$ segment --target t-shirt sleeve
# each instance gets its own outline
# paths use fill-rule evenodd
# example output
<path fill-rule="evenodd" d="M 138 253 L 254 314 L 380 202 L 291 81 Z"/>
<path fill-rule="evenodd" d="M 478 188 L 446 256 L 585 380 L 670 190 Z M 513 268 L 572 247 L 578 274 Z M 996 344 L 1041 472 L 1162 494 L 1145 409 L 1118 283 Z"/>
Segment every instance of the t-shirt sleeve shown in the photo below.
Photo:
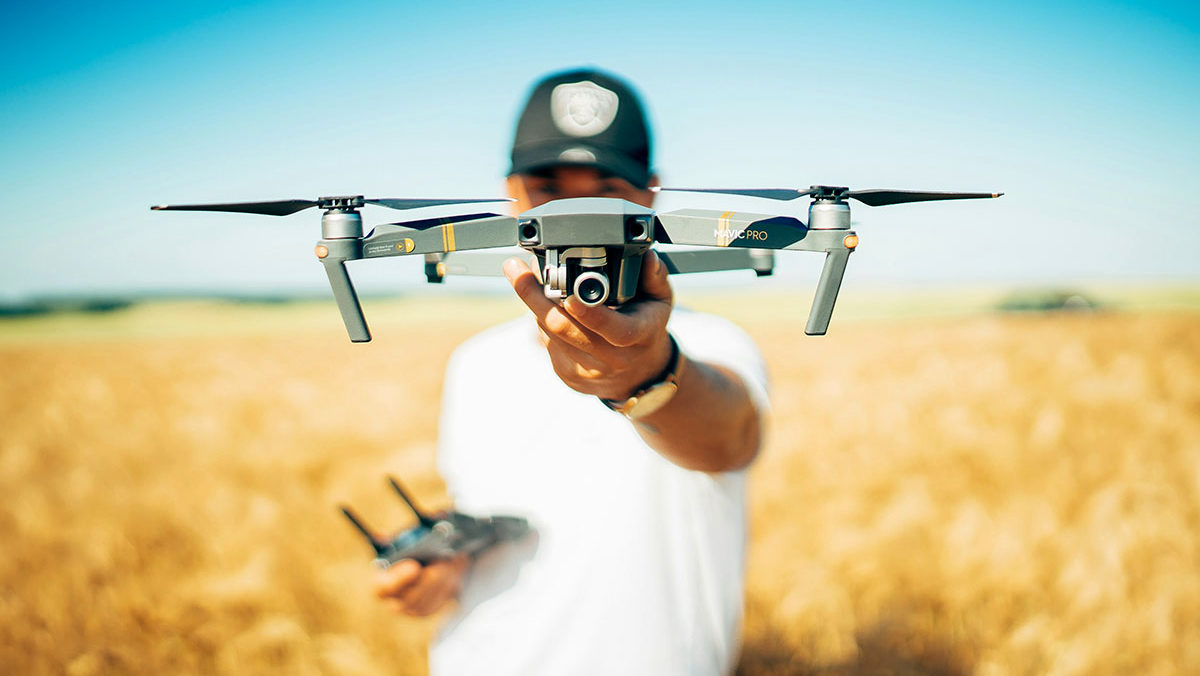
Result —
<path fill-rule="evenodd" d="M 732 322 L 721 317 L 677 309 L 673 313 L 669 326 L 679 345 L 681 351 L 692 359 L 726 367 L 741 377 L 760 415 L 765 416 L 769 411 L 769 380 L 765 361 L 756 343 L 746 332 Z"/>

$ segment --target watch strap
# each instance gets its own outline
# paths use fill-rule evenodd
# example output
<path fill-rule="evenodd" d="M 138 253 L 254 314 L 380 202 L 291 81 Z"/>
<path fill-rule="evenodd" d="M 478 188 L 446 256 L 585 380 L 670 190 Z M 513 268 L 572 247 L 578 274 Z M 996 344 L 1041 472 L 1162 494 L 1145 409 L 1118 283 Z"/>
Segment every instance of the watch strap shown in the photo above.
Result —
<path fill-rule="evenodd" d="M 619 412 L 628 417 L 636 417 L 633 413 L 638 401 L 651 391 L 666 386 L 676 387 L 675 379 L 680 362 L 680 350 L 674 337 L 668 333 L 670 344 L 670 355 L 664 370 L 638 387 L 632 396 L 623 400 L 616 400 L 600 398 L 600 401 L 612 410 Z"/>

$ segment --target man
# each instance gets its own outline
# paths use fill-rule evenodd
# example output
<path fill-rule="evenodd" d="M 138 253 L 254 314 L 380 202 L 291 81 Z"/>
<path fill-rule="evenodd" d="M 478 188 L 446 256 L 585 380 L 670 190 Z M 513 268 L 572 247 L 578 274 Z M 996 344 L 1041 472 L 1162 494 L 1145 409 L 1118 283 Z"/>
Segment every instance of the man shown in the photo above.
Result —
<path fill-rule="evenodd" d="M 639 298 L 619 309 L 586 306 L 573 297 L 560 304 L 548 299 L 536 274 L 517 258 L 505 262 L 505 274 L 532 315 L 474 336 L 456 351 L 448 366 L 439 443 L 439 467 L 459 510 L 476 514 L 505 513 L 527 517 L 535 530 L 523 540 L 490 549 L 472 562 L 463 557 L 424 566 L 405 560 L 380 573 L 375 592 L 399 612 L 424 616 L 458 600 L 430 652 L 434 674 L 713 674 L 730 672 L 736 661 L 741 614 L 745 528 L 744 471 L 758 453 L 766 404 L 764 367 L 756 346 L 741 330 L 718 318 L 674 309 L 666 268 L 652 251 L 645 256 Z M 507 185 L 518 213 L 551 200 L 575 197 L 615 197 L 649 207 L 653 202 L 650 137 L 641 103 L 627 84 L 603 72 L 580 70 L 550 75 L 535 86 L 518 124 Z"/>

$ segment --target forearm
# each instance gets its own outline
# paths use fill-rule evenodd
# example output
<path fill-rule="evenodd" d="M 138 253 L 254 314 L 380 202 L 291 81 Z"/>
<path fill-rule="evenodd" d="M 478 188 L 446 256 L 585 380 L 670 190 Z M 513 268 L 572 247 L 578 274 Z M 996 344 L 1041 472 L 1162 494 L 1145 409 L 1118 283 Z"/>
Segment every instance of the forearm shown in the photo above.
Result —
<path fill-rule="evenodd" d="M 759 413 L 741 377 L 727 368 L 689 359 L 681 353 L 677 376 L 678 390 L 669 402 L 656 411 L 632 423 L 647 443 L 670 461 L 687 469 L 709 472 L 729 471 L 744 468 L 754 459 L 760 446 L 762 431 Z"/>

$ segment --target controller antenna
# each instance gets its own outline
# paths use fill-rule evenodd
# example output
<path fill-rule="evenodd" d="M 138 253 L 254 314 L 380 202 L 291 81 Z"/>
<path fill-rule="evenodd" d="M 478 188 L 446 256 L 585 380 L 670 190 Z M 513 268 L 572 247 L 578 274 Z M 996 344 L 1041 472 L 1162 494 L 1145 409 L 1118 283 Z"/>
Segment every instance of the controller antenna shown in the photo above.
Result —
<path fill-rule="evenodd" d="M 437 520 L 425 514 L 418 508 L 395 478 L 388 476 L 388 481 L 392 487 L 400 497 L 417 517 L 422 527 L 431 528 L 437 523 Z"/>
<path fill-rule="evenodd" d="M 348 506 L 340 506 L 341 511 L 354 526 L 374 548 L 376 555 L 382 557 L 386 553 L 388 549 L 387 545 L 380 540 L 353 512 Z"/>

